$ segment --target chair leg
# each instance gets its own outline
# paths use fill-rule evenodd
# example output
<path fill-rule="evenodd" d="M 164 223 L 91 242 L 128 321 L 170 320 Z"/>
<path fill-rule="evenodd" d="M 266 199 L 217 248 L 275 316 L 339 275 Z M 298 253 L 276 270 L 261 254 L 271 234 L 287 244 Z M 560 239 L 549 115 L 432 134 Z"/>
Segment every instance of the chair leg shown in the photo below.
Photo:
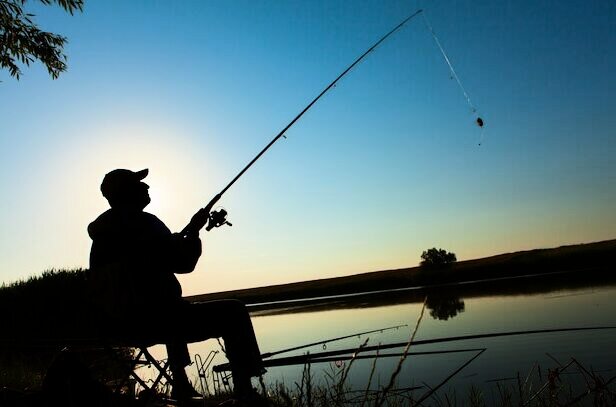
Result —
<path fill-rule="evenodd" d="M 173 378 L 169 373 L 169 360 L 163 362 L 155 359 L 149 352 L 146 347 L 141 349 L 146 360 L 158 370 L 158 375 L 154 382 L 153 387 L 154 387 L 164 378 L 166 382 L 173 386 L 173 382 L 174 382 Z"/>
<path fill-rule="evenodd" d="M 136 381 L 139 385 L 145 389 L 149 390 L 150 388 L 146 382 L 137 375 L 135 371 L 138 365 L 143 365 L 149 363 L 141 359 L 144 349 L 140 348 L 138 354 L 130 359 L 126 367 L 126 371 L 127 375 L 126 378 L 116 385 L 114 391 L 115 393 L 119 393 L 126 383 L 132 379 Z M 110 355 L 115 355 L 115 351 L 111 348 L 107 348 Z M 134 394 L 134 388 L 133 391 Z"/>

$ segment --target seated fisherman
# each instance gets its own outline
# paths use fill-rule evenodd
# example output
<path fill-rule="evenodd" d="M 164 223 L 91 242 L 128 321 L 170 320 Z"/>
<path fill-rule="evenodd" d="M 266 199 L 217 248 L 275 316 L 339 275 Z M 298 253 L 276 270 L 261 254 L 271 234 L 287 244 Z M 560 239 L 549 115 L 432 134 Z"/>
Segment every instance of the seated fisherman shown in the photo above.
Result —
<path fill-rule="evenodd" d="M 182 299 L 181 287 L 175 275 L 193 272 L 202 251 L 198 231 L 207 221 L 211 208 L 200 209 L 191 221 L 194 231 L 186 236 L 174 234 L 155 216 L 142 210 L 150 203 L 149 186 L 141 181 L 149 174 L 147 169 L 136 172 L 124 169 L 117 169 L 106 174 L 101 185 L 101 190 L 111 207 L 88 226 L 88 232 L 93 241 L 90 256 L 90 267 L 95 288 L 110 329 L 109 335 L 115 338 L 136 343 L 165 343 L 173 379 L 172 397 L 179 399 L 199 396 L 188 380 L 184 369 L 190 362 L 187 343 L 220 337 L 224 340 L 226 353 L 232 368 L 234 390 L 240 397 L 252 394 L 251 377 L 263 374 L 260 353 L 247 309 L 240 301 L 226 300 L 192 304 Z M 135 313 L 139 315 L 137 321 L 132 317 Z"/>

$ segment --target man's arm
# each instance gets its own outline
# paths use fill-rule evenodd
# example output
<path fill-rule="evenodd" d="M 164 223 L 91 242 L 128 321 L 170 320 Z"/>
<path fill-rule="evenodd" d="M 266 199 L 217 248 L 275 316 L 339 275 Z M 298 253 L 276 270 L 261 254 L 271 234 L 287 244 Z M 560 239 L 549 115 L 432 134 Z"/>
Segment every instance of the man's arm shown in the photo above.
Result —
<path fill-rule="evenodd" d="M 202 246 L 201 241 L 198 236 L 183 236 L 177 233 L 171 236 L 172 269 L 175 274 L 184 274 L 192 272 L 195 268 L 199 258 L 202 253 Z"/>

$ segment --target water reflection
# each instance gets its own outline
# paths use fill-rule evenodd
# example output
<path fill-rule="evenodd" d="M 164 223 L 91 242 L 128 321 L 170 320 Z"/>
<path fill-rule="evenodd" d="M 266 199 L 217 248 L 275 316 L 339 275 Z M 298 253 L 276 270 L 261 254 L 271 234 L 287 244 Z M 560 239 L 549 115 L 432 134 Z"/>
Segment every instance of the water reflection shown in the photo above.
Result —
<path fill-rule="evenodd" d="M 426 306 L 429 311 L 430 316 L 435 319 L 446 321 L 451 318 L 452 318 L 465 311 L 465 303 L 460 297 L 453 295 L 429 294 L 426 301 Z"/>
<path fill-rule="evenodd" d="M 616 273 L 607 274 L 599 271 L 590 270 L 583 273 L 563 272 L 549 273 L 538 275 L 525 275 L 517 277 L 491 279 L 426 286 L 403 288 L 343 295 L 328 297 L 320 297 L 248 305 L 252 316 L 261 316 L 326 311 L 341 309 L 352 309 L 369 308 L 411 303 L 420 304 L 428 297 L 428 308 L 434 311 L 434 318 L 440 320 L 449 320 L 463 312 L 468 312 L 463 299 L 469 300 L 478 298 L 499 297 L 556 293 L 562 291 L 582 291 L 598 287 L 616 287 Z"/>

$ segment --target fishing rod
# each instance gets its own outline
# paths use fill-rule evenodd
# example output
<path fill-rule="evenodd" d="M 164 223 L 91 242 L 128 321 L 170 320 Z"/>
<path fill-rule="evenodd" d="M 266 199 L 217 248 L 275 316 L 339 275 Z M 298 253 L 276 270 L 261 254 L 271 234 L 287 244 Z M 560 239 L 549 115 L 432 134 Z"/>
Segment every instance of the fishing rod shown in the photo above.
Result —
<path fill-rule="evenodd" d="M 358 337 L 362 335 L 379 332 L 380 333 L 385 332 L 383 331 L 398 329 L 409 325 L 405 324 L 404 325 L 400 325 L 367 331 L 357 333 L 339 337 L 333 338 L 311 343 L 293 347 L 284 349 L 278 351 L 265 353 L 260 356 L 264 359 L 277 355 L 318 345 L 324 345 L 324 349 L 326 344 L 354 337 Z"/>
<path fill-rule="evenodd" d="M 407 17 L 383 36 L 362 54 L 337 77 L 328 85 L 290 122 L 239 172 L 219 193 L 215 195 L 209 203 L 195 214 L 189 223 L 180 233 L 184 236 L 197 234 L 201 228 L 207 224 L 206 230 L 208 231 L 215 227 L 219 227 L 226 224 L 232 226 L 226 219 L 227 213 L 224 209 L 217 211 L 212 211 L 213 207 L 230 187 L 277 141 L 284 136 L 288 129 L 296 123 L 309 109 L 343 77 L 371 52 L 389 37 L 405 25 L 409 21 L 424 11 L 419 9 Z"/>
<path fill-rule="evenodd" d="M 502 332 L 446 337 L 412 341 L 411 346 L 423 345 L 450 342 L 466 340 L 481 339 L 525 335 L 548 333 L 589 331 L 592 330 L 607 330 L 616 329 L 616 326 L 598 326 L 594 327 L 585 327 L 563 328 L 516 331 Z M 311 357 L 325 358 L 334 356 L 347 355 L 357 352 L 358 347 L 322 352 L 312 354 Z M 379 350 L 391 349 L 403 347 L 408 345 L 408 341 L 362 347 L 361 352 L 367 352 Z M 214 369 L 224 369 L 226 365 L 217 365 Z"/>

